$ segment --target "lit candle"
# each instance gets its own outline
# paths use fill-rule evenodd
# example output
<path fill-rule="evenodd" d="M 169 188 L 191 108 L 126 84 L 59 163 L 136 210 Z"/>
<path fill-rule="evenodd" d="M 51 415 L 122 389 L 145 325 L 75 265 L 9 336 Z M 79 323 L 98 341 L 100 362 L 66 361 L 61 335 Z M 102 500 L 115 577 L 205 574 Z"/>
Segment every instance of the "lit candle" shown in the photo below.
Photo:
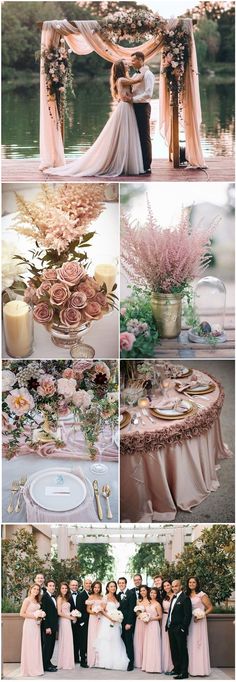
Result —
<path fill-rule="evenodd" d="M 145 397 L 144 398 L 140 398 L 138 401 L 138 407 L 143 408 L 149 407 L 150 406 L 149 399 Z"/>
<path fill-rule="evenodd" d="M 102 263 L 97 265 L 95 269 L 94 276 L 97 282 L 102 286 L 103 283 L 105 283 L 107 288 L 107 292 L 111 292 L 114 285 L 116 281 L 117 269 L 116 265 L 111 263 Z"/>
<path fill-rule="evenodd" d="M 19 358 L 27 357 L 32 354 L 33 336 L 33 318 L 32 309 L 26 302 L 16 299 L 6 303 L 3 309 L 3 319 L 7 353 L 12 357 Z"/>

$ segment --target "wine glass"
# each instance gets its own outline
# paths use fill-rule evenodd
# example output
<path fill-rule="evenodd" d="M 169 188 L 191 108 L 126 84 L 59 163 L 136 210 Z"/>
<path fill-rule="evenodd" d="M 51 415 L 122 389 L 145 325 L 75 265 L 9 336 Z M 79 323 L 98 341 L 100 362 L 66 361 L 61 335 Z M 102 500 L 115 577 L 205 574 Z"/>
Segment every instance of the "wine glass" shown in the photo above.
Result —
<path fill-rule="evenodd" d="M 103 424 L 99 433 L 98 438 L 96 442 L 96 446 L 99 454 L 98 461 L 94 462 L 90 467 L 90 470 L 94 473 L 98 475 L 103 473 L 108 470 L 108 466 L 101 462 L 103 453 L 113 442 L 113 433 L 111 429 L 108 425 Z"/>

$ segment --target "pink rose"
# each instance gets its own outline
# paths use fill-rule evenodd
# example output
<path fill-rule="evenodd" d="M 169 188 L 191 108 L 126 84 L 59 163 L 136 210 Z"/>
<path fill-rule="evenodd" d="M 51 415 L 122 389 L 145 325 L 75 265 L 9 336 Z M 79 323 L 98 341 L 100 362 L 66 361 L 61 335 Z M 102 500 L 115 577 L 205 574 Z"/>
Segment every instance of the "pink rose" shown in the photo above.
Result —
<path fill-rule="evenodd" d="M 63 309 L 60 313 L 60 319 L 61 323 L 67 327 L 72 328 L 76 328 L 80 326 L 81 320 L 81 313 L 77 309 L 68 307 Z"/>
<path fill-rule="evenodd" d="M 55 281 L 57 278 L 57 273 L 56 269 L 54 269 L 50 268 L 52 269 L 47 269 L 43 271 L 42 278 L 44 280 Z"/>
<path fill-rule="evenodd" d="M 78 290 L 73 293 L 72 294 L 70 298 L 70 306 L 76 309 L 80 309 L 85 307 L 87 302 L 87 298 L 85 293 L 82 291 Z"/>
<path fill-rule="evenodd" d="M 84 390 L 77 390 L 73 395 L 72 401 L 74 405 L 78 408 L 83 409 L 81 410 L 86 409 L 90 407 L 92 398 L 91 397 L 89 393 L 88 393 Z"/>
<path fill-rule="evenodd" d="M 36 292 L 36 296 L 39 298 L 44 295 L 49 293 L 51 289 L 51 283 L 47 281 L 43 281 L 39 287 Z"/>
<path fill-rule="evenodd" d="M 67 400 L 71 399 L 76 390 L 76 380 L 72 378 L 68 379 L 64 378 L 60 378 L 57 382 L 58 386 L 58 393 L 62 395 Z"/>
<path fill-rule="evenodd" d="M 23 387 L 12 390 L 7 397 L 5 402 L 6 402 L 11 412 L 12 412 L 18 416 L 22 416 L 30 411 L 34 408 L 35 404 L 33 399 L 31 395 L 27 389 Z"/>
<path fill-rule="evenodd" d="M 37 388 L 37 391 L 40 396 L 44 397 L 49 396 L 49 397 L 54 395 L 56 390 L 55 382 L 52 376 L 48 374 L 46 374 L 39 378 L 39 384 Z"/>
<path fill-rule="evenodd" d="M 70 287 L 77 285 L 80 281 L 86 277 L 85 269 L 81 267 L 77 261 L 71 261 L 63 264 L 61 268 L 57 269 L 57 278 L 61 281 L 66 284 Z"/>
<path fill-rule="evenodd" d="M 79 287 L 79 292 L 84 292 L 84 295 L 85 293 L 87 299 L 89 300 L 93 299 L 96 293 L 96 291 L 94 287 L 92 287 L 89 283 L 85 282 L 86 283 L 82 283 Z"/>
<path fill-rule="evenodd" d="M 24 301 L 27 303 L 34 303 L 37 299 L 37 291 L 35 287 L 30 286 L 25 290 L 24 295 Z"/>
<path fill-rule="evenodd" d="M 122 332 L 120 335 L 120 349 L 123 350 L 129 351 L 131 350 L 136 339 L 136 338 L 134 335 L 134 334 L 127 332 Z"/>
<path fill-rule="evenodd" d="M 73 362 L 73 368 L 74 372 L 79 372 L 80 374 L 91 369 L 92 368 L 94 364 L 93 361 L 89 360 L 77 360 Z"/>
<path fill-rule="evenodd" d="M 107 299 L 106 294 L 102 293 L 103 292 L 98 292 L 96 295 L 96 302 L 98 302 L 102 307 L 106 307 L 108 306 L 108 302 Z"/>
<path fill-rule="evenodd" d="M 99 292 L 101 287 L 95 279 L 95 278 L 88 276 L 87 276 L 85 284 L 90 286 L 98 292 L 98 290 Z"/>
<path fill-rule="evenodd" d="M 45 302 L 40 302 L 42 303 L 39 303 L 34 306 L 33 315 L 35 321 L 44 324 L 50 323 L 53 317 L 53 311 L 51 307 Z"/>
<path fill-rule="evenodd" d="M 88 319 L 100 319 L 102 315 L 101 306 L 100 304 L 94 301 L 88 304 L 84 312 L 85 312 L 85 317 Z"/>
<path fill-rule="evenodd" d="M 74 372 L 72 368 L 66 368 L 63 372 L 63 377 L 66 378 L 71 379 L 69 378 L 74 378 Z"/>
<path fill-rule="evenodd" d="M 64 305 L 68 299 L 70 294 L 69 288 L 66 284 L 57 282 L 51 286 L 50 295 L 50 301 L 51 305 L 55 305 L 60 307 Z"/>
<path fill-rule="evenodd" d="M 124 307 L 123 306 L 120 310 L 120 313 L 122 317 L 125 316 L 126 312 L 126 308 Z"/>

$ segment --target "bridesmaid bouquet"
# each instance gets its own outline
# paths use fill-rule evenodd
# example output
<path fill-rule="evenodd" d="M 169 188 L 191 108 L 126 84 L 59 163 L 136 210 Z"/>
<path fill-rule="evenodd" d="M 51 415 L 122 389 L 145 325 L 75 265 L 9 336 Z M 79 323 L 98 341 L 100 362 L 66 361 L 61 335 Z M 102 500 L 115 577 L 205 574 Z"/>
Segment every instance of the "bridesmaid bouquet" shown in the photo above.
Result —
<path fill-rule="evenodd" d="M 96 615 L 102 612 L 103 608 L 101 604 L 99 603 L 95 604 L 93 604 L 92 607 L 92 613 L 96 614 Z"/>
<path fill-rule="evenodd" d="M 81 613 L 79 610 L 75 609 L 74 608 L 71 612 L 72 617 L 76 618 L 80 618 L 82 614 Z"/>
<path fill-rule="evenodd" d="M 142 605 L 137 605 L 136 607 L 135 605 L 134 611 L 135 613 L 140 614 L 144 612 L 145 611 L 145 607 Z"/>
<path fill-rule="evenodd" d="M 41 623 L 41 620 L 45 618 L 46 617 L 46 613 L 42 609 L 38 609 L 34 612 L 34 616 L 38 625 L 42 624 Z"/>
<path fill-rule="evenodd" d="M 146 612 L 141 612 L 138 617 L 142 622 L 147 623 L 148 623 L 150 619 L 150 615 Z"/>
<path fill-rule="evenodd" d="M 195 619 L 200 620 L 204 618 L 205 618 L 205 611 L 204 611 L 201 609 L 197 608 L 193 610 L 193 615 Z"/>

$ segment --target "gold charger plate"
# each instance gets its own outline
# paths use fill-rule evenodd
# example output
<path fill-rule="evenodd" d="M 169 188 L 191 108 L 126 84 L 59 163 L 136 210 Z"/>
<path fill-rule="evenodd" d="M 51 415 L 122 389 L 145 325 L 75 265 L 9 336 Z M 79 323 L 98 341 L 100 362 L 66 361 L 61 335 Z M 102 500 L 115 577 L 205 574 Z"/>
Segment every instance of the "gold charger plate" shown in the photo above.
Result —
<path fill-rule="evenodd" d="M 194 408 L 194 405 L 191 405 L 191 407 L 183 413 L 176 415 L 170 416 L 172 415 L 165 415 L 156 408 L 150 408 L 151 413 L 157 418 L 163 419 L 166 420 L 172 420 L 182 419 L 189 415 L 193 412 Z"/>
<path fill-rule="evenodd" d="M 215 390 L 216 386 L 213 382 L 209 382 L 209 387 L 203 391 L 199 391 L 197 388 L 194 392 L 194 390 L 190 388 L 190 389 L 187 388 L 185 392 L 190 395 L 195 396 L 199 395 L 199 396 L 213 392 Z"/>
<path fill-rule="evenodd" d="M 120 424 L 120 429 L 122 429 L 124 428 L 130 423 L 131 419 L 131 414 L 127 411 L 125 411 L 122 413 L 124 418 Z"/>
<path fill-rule="evenodd" d="M 189 369 L 186 373 L 179 373 L 181 374 L 174 376 L 176 377 L 172 376 L 171 379 L 184 379 L 188 377 L 193 373 L 193 369 Z"/>

